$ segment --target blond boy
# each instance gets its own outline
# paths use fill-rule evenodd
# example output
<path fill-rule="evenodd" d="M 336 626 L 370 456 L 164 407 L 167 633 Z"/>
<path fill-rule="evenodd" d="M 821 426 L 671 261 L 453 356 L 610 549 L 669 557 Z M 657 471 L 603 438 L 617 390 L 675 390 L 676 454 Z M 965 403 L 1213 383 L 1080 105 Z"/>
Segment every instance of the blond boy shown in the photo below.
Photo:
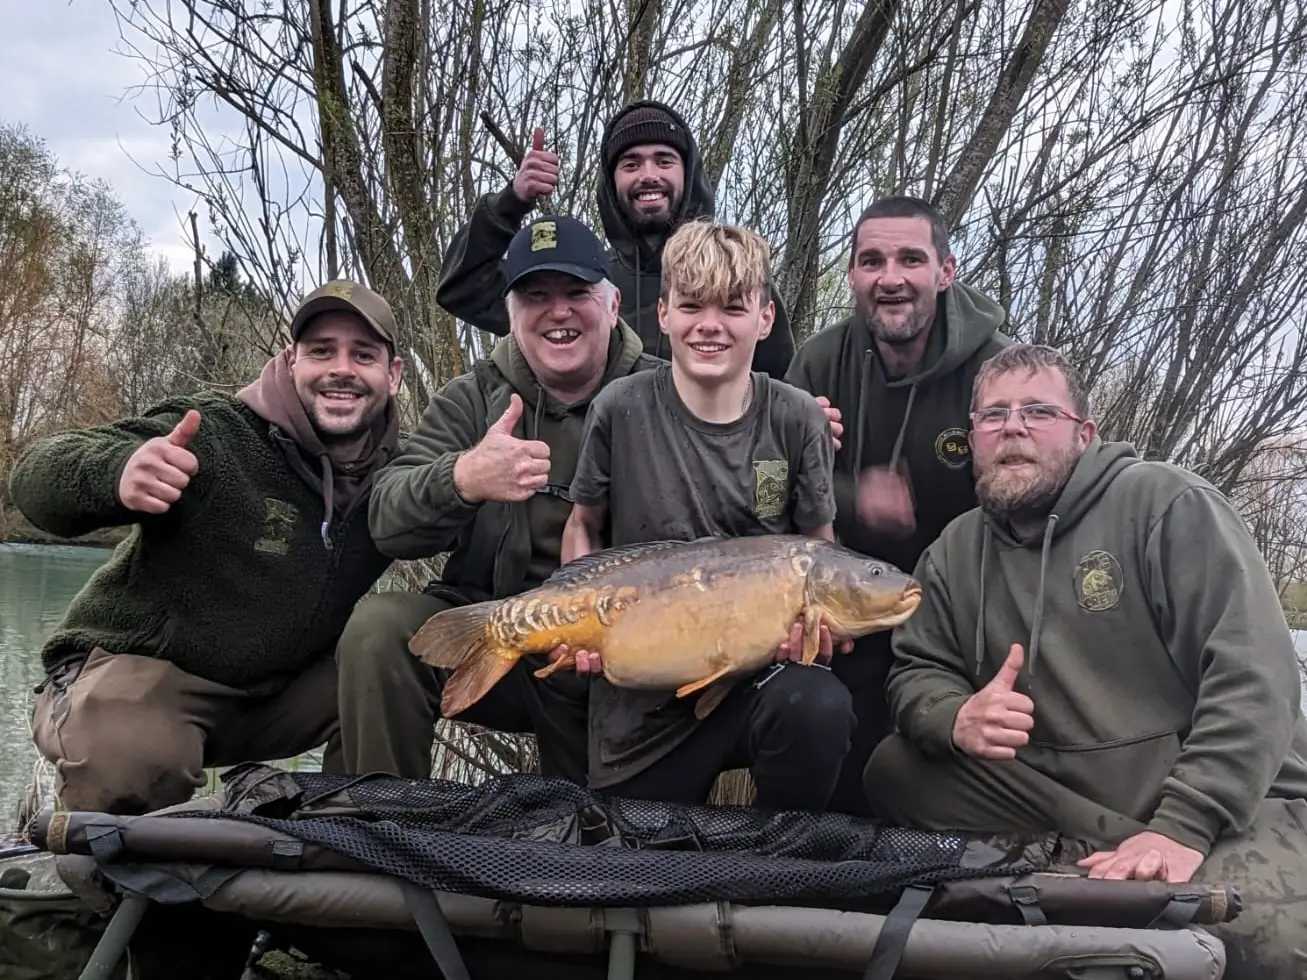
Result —
<path fill-rule="evenodd" d="M 760 235 L 741 227 L 696 220 L 681 227 L 664 246 L 658 316 L 671 347 L 671 363 L 612 382 L 594 401 L 587 416 L 572 493 L 574 507 L 563 534 L 564 562 L 599 548 L 657 540 L 799 532 L 833 540 L 833 442 L 828 418 L 812 395 L 750 369 L 755 348 L 772 326 L 774 311 L 768 284 L 770 250 Z M 720 771 L 748 765 L 754 775 L 760 807 L 821 810 L 830 796 L 849 742 L 854 717 L 849 693 L 829 670 L 786 662 L 794 645 L 778 636 L 778 665 L 736 685 L 705 721 L 694 718 L 694 699 L 676 699 L 671 692 L 623 691 L 596 674 L 590 691 L 589 785 L 613 794 L 683 802 L 703 801 Z M 829 636 L 823 636 L 823 655 L 830 656 Z"/>

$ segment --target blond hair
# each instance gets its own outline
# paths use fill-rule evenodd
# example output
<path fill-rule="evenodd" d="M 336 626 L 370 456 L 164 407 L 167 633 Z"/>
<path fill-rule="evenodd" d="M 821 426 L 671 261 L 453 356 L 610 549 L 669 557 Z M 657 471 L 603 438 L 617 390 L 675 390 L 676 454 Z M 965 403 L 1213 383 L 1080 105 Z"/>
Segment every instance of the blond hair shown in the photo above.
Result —
<path fill-rule="evenodd" d="M 760 303 L 765 302 L 769 284 L 770 246 L 760 235 L 744 227 L 701 219 L 685 223 L 667 240 L 662 253 L 661 298 L 667 300 L 673 288 L 683 297 L 700 303 L 722 303 L 745 298 L 761 290 Z"/>

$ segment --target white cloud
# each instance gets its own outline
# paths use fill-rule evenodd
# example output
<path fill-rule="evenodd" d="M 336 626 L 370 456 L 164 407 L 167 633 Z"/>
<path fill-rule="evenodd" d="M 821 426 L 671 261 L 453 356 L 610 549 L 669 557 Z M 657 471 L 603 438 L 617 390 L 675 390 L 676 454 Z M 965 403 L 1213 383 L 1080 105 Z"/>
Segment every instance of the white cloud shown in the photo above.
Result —
<path fill-rule="evenodd" d="M 0 121 L 24 124 L 46 143 L 64 167 L 107 182 L 150 241 L 151 251 L 166 258 L 175 271 L 189 270 L 193 259 L 183 222 L 196 199 L 153 171 L 168 163 L 169 135 L 166 128 L 151 124 L 144 114 L 153 107 L 152 99 L 133 99 L 130 91 L 144 80 L 142 65 L 118 52 L 119 36 L 114 12 L 107 0 L 0 0 L 0 63 L 5 66 L 4 100 L 0 102 Z"/>

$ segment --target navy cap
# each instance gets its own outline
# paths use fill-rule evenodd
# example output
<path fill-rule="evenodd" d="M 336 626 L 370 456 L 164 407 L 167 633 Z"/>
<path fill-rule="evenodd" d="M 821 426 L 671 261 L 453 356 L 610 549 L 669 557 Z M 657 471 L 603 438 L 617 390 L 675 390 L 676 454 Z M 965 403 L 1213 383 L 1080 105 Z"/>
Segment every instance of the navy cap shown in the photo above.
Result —
<path fill-rule="evenodd" d="M 539 271 L 557 271 L 593 284 L 609 277 L 608 261 L 603 247 L 590 228 L 577 219 L 559 215 L 548 215 L 536 219 L 519 230 L 511 240 L 502 263 L 506 283 L 503 291 L 504 295 L 524 276 Z"/>

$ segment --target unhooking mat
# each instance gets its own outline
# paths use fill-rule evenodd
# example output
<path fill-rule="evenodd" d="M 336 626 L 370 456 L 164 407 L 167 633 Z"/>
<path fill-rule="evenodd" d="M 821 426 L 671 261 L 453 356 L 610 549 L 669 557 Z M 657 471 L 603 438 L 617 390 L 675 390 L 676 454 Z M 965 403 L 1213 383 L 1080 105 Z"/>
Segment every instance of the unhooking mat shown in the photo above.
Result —
<path fill-rule="evenodd" d="M 914 831 L 838 814 L 770 813 L 747 807 L 662 804 L 605 797 L 563 781 L 516 773 L 475 787 L 443 781 L 296 773 L 251 764 L 228 772 L 219 797 L 143 817 L 44 812 L 32 823 L 32 841 L 55 854 L 87 855 L 118 888 L 161 902 L 195 901 L 260 920 L 379 929 L 417 926 L 447 977 L 465 975 L 450 933 L 511 941 L 529 949 L 578 951 L 632 936 L 653 959 L 686 967 L 721 969 L 748 963 L 831 967 L 876 978 L 1088 976 L 1217 980 L 1225 966 L 1221 944 L 1196 925 L 1228 921 L 1239 913 L 1238 895 L 1227 888 L 1088 880 L 1072 866 L 1088 849 L 1060 838 L 985 838 Z"/>

